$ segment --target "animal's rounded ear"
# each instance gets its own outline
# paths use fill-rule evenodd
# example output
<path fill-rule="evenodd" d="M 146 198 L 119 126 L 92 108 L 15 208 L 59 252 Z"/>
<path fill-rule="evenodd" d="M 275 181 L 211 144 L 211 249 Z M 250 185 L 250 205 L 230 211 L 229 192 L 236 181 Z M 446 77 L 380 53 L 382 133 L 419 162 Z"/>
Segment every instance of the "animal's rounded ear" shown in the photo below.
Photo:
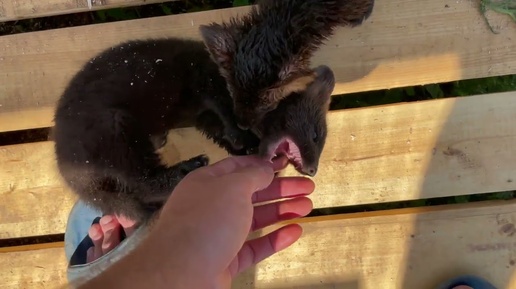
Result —
<path fill-rule="evenodd" d="M 266 91 L 266 98 L 268 102 L 274 104 L 274 109 L 280 101 L 288 96 L 293 93 L 305 91 L 309 85 L 315 80 L 316 75 L 313 73 L 309 73 L 307 74 L 302 74 L 293 76 L 286 80 L 281 83 L 276 87 L 271 88 Z"/>
<path fill-rule="evenodd" d="M 331 94 L 333 91 L 335 86 L 335 82 L 336 82 L 334 74 L 330 67 L 329 67 L 325 65 L 320 65 L 314 69 L 314 72 L 316 76 L 317 80 L 324 84 L 324 89 L 326 89 L 327 93 Z"/>
<path fill-rule="evenodd" d="M 335 88 L 335 75 L 332 69 L 325 65 L 319 65 L 321 66 L 317 66 L 314 70 L 316 77 L 317 81 L 321 83 L 322 85 L 322 89 L 324 90 L 324 94 L 331 94 Z"/>
<path fill-rule="evenodd" d="M 225 27 L 217 23 L 213 23 L 208 25 L 201 25 L 199 29 L 201 36 L 206 47 L 211 56 L 212 60 L 222 69 L 227 71 L 231 68 L 233 56 L 236 49 L 236 41 L 231 34 L 229 30 Z"/>
<path fill-rule="evenodd" d="M 319 90 L 318 94 L 322 99 L 325 104 L 329 107 L 331 100 L 331 96 L 335 87 L 335 82 L 336 82 L 334 74 L 332 70 L 328 66 L 324 65 L 320 65 L 313 70 L 316 76 L 317 89 Z"/>

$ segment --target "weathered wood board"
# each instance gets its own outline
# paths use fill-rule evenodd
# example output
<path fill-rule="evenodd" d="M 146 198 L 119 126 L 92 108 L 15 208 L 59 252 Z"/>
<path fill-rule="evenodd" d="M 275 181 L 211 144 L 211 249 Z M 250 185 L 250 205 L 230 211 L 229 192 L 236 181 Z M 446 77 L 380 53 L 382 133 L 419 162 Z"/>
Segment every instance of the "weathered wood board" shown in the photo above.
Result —
<path fill-rule="evenodd" d="M 308 288 L 313 289 L 367 289 L 380 288 L 385 289 L 434 288 L 442 281 L 460 274 L 471 274 L 483 277 L 491 281 L 498 288 L 516 288 L 515 270 L 516 242 L 514 220 L 516 220 L 516 202 L 512 201 L 506 203 L 453 205 L 439 208 L 423 208 L 421 213 L 418 209 L 396 210 L 387 215 L 383 212 L 369 214 L 358 214 L 335 216 L 308 221 L 303 224 L 304 234 L 299 242 L 282 252 L 266 260 L 235 282 L 233 288 L 272 289 Z"/>
<path fill-rule="evenodd" d="M 446 4 L 440 1 L 426 0 L 415 1 L 403 0 L 396 1 L 378 0 L 372 15 L 362 26 L 354 28 L 341 28 L 314 56 L 313 65 L 326 64 L 332 67 L 338 80 L 334 93 L 338 94 L 449 81 L 514 73 L 516 66 L 516 41 L 512 40 L 516 24 L 502 16 L 496 21 L 503 23 L 500 34 L 492 34 L 478 12 L 478 5 L 471 1 L 460 1 Z M 0 37 L 0 131 L 52 126 L 52 108 L 68 81 L 88 59 L 104 49 L 129 39 L 173 36 L 200 39 L 197 26 L 214 21 L 226 20 L 231 16 L 247 12 L 249 7 L 235 8 L 127 21 L 29 33 Z M 33 118 L 27 111 L 37 111 Z M 24 116 L 24 122 L 16 122 Z"/>
<path fill-rule="evenodd" d="M 175 0 L 0 0 L 0 22 L 34 18 L 46 16 L 51 16 L 75 13 L 90 11 L 113 8 L 136 6 L 145 4 L 160 3 L 172 1 L 177 1 Z"/>
<path fill-rule="evenodd" d="M 440 207 L 332 216 L 324 218 L 307 218 L 302 223 L 304 234 L 296 244 L 264 261 L 235 280 L 233 289 L 328 289 L 332 288 L 347 289 L 377 289 L 434 288 L 441 281 L 459 274 L 475 274 L 491 280 L 497 288 L 516 288 L 514 273 L 516 246 L 514 219 L 516 220 L 516 201 L 458 205 Z M 10 269 L 0 271 L 0 287 L 7 289 L 57 288 L 66 283 L 65 269 L 67 265 L 62 248 L 48 248 L 37 250 L 0 253 L 0 267 Z"/>
<path fill-rule="evenodd" d="M 329 115 L 329 134 L 315 181 L 318 185 L 312 197 L 316 208 L 387 202 L 511 190 L 516 189 L 516 125 L 516 92 L 505 93 L 382 106 L 373 108 L 336 111 Z M 8 238 L 59 233 L 63 232 L 69 210 L 74 202 L 73 195 L 62 186 L 56 169 L 52 142 L 37 143 L 0 147 L 0 238 Z M 172 131 L 164 154 L 168 164 L 206 152 L 215 162 L 228 155 L 191 128 Z M 296 173 L 290 166 L 283 174 L 291 175 Z"/>
<path fill-rule="evenodd" d="M 0 276 L 2 277 L 0 281 L 0 288 L 7 289 L 58 289 L 67 283 L 66 276 L 66 260 L 63 245 L 59 243 L 62 246 L 45 246 L 41 249 L 36 249 L 30 250 L 30 246 L 26 246 L 19 251 L 11 252 L 0 251 Z"/>

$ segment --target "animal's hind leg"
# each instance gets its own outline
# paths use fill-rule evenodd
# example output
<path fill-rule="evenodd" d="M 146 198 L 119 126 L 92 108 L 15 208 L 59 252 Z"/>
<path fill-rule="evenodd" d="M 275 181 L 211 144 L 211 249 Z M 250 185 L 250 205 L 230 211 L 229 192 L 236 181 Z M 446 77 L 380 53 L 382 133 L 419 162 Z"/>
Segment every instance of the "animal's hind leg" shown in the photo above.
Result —
<path fill-rule="evenodd" d="M 100 177 L 106 179 L 108 191 L 113 192 L 107 197 L 110 198 L 109 205 L 114 210 L 119 208 L 119 214 L 130 215 L 140 218 L 146 218 L 160 208 L 182 178 L 195 169 L 204 166 L 209 162 L 206 156 L 200 156 L 184 161 L 170 167 L 162 165 L 161 160 L 149 135 L 141 128 L 139 123 L 128 113 L 118 111 L 113 115 L 109 115 L 102 124 L 108 124 L 106 127 L 97 126 L 96 137 L 100 135 L 111 140 L 102 150 L 97 150 L 98 156 L 96 162 L 104 169 L 100 172 Z"/>

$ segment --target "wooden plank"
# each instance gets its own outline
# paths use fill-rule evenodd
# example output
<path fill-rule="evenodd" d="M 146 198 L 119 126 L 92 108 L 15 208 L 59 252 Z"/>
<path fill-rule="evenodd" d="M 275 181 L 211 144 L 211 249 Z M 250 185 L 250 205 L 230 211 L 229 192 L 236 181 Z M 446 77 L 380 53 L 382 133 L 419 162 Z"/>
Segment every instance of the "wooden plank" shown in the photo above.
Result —
<path fill-rule="evenodd" d="M 0 247 L 0 253 L 6 253 L 19 252 L 30 251 L 46 249 L 57 248 L 63 248 L 65 243 L 62 241 L 58 242 L 46 243 L 43 243 L 26 245 L 14 246 Z"/>
<path fill-rule="evenodd" d="M 490 32 L 478 11 L 478 5 L 470 1 L 458 1 L 446 5 L 439 1 L 427 0 L 414 1 L 406 0 L 391 1 L 387 0 L 377 0 L 373 15 L 361 26 L 353 29 L 343 28 L 324 46 L 314 55 L 314 64 L 330 64 L 334 70 L 338 83 L 333 93 L 338 94 L 423 84 L 516 73 L 516 41 L 511 40 L 516 26 L 508 17 L 500 16 L 492 23 L 502 23 L 501 33 L 496 35 Z M 214 21 L 227 20 L 230 16 L 248 12 L 247 7 L 151 18 L 6 36 L 0 38 L 0 114 L 11 113 L 6 125 L 0 124 L 0 131 L 52 126 L 52 108 L 67 82 L 88 59 L 106 48 L 128 39 L 173 36 L 200 39 L 197 26 Z M 30 118 L 19 124 L 15 121 L 32 110 L 45 111 L 45 115 L 38 114 L 34 119 Z"/>
<path fill-rule="evenodd" d="M 301 222 L 304 232 L 300 240 L 290 247 L 250 269 L 234 281 L 233 288 L 266 289 L 314 288 L 365 289 L 380 288 L 384 289 L 433 288 L 441 281 L 459 274 L 475 274 L 491 280 L 497 288 L 516 288 L 515 278 L 511 278 L 514 270 L 514 257 L 516 253 L 515 226 L 516 212 L 516 201 L 399 210 L 332 216 L 324 218 L 306 218 Z M 62 249 L 50 248 L 41 250 L 0 253 L 0 267 L 10 269 L 0 272 L 0 288 L 55 288 L 66 283 L 64 272 L 67 264 Z"/>
<path fill-rule="evenodd" d="M 0 22 L 18 20 L 32 18 L 67 14 L 91 11 L 114 8 L 136 6 L 145 4 L 160 3 L 176 0 L 19 0 L 15 1 L 9 0 L 0 0 Z"/>
<path fill-rule="evenodd" d="M 393 105 L 333 112 L 329 117 L 329 133 L 325 150 L 322 155 L 318 175 L 314 178 L 318 188 L 311 197 L 316 208 L 387 202 L 510 190 L 516 189 L 516 125 L 516 92 L 505 93 Z M 8 238 L 59 233 L 63 233 L 69 209 L 74 201 L 71 194 L 62 187 L 54 165 L 53 142 L 37 143 L 0 147 L 0 175 L 5 177 L 0 178 L 0 238 Z M 225 157 L 225 153 L 191 128 L 171 131 L 169 141 L 163 153 L 168 164 L 206 152 L 214 162 Z M 290 166 L 283 174 L 294 175 L 294 170 Z"/>
<path fill-rule="evenodd" d="M 20 146 L 6 147 L 0 147 L 0 156 L 1 164 L 0 173 L 1 177 L 0 184 L 0 196 L 1 200 L 0 207 L 0 239 L 44 235 L 58 233 L 63 233 L 66 226 L 67 216 L 76 199 L 72 193 L 60 183 L 60 177 L 55 167 L 53 148 L 53 143 L 47 142 L 43 145 L 35 143 Z"/>
<path fill-rule="evenodd" d="M 0 287 L 4 289 L 58 289 L 67 283 L 66 274 L 66 268 L 67 264 L 63 246 L 56 248 L 47 248 L 43 249 L 26 251 L 27 250 L 5 253 L 0 251 L 0 275 L 2 278 L 0 281 Z"/>
<path fill-rule="evenodd" d="M 48 107 L 32 109 L 29 109 L 21 111 L 9 112 L 5 112 L 1 111 L 2 107 L 0 105 L 0 133 L 4 132 L 35 128 L 44 128 L 50 126 L 49 119 L 53 120 L 54 111 L 54 107 Z"/>
<path fill-rule="evenodd" d="M 0 147 L 0 198 L 0 239 L 64 233 L 69 212 L 76 200 L 76 196 L 67 187 L 63 185 L 55 163 L 54 142 L 44 142 Z M 168 163 L 176 162 L 181 159 L 185 159 L 190 155 L 208 153 L 215 161 L 228 155 L 212 143 L 204 138 L 192 129 L 180 129 L 170 132 L 169 137 L 169 143 L 162 151 L 164 161 Z"/>
<path fill-rule="evenodd" d="M 343 215 L 339 218 L 324 218 L 303 223 L 304 234 L 296 244 L 263 262 L 235 281 L 233 288 L 273 289 L 304 288 L 374 289 L 434 288 L 442 281 L 460 274 L 474 274 L 488 279 L 498 288 L 516 288 L 516 280 L 512 278 L 515 263 L 516 245 L 514 220 L 516 219 L 516 202 L 496 202 L 491 205 L 479 204 L 456 205 L 441 209 L 426 208 L 420 213 L 413 209 L 393 211 L 389 216 L 376 213 L 364 218 L 364 214 Z"/>

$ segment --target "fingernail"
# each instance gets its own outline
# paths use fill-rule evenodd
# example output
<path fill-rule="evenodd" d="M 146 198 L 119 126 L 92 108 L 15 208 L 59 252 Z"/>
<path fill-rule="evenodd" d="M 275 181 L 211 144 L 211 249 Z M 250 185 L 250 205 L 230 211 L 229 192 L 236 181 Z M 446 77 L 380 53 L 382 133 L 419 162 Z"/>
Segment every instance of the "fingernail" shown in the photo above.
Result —
<path fill-rule="evenodd" d="M 287 198 L 289 198 L 293 199 L 303 197 L 308 197 L 306 196 L 310 194 L 308 193 L 298 193 L 300 194 L 295 194 L 287 196 Z"/>
<path fill-rule="evenodd" d="M 97 229 L 91 228 L 90 229 L 88 233 L 91 239 L 95 240 L 99 239 L 101 235 Z"/>
<path fill-rule="evenodd" d="M 269 166 L 264 166 L 260 168 L 266 173 L 269 174 L 274 174 L 274 172 L 273 168 L 272 168 Z"/>
<path fill-rule="evenodd" d="M 99 223 L 103 225 L 106 225 L 112 222 L 113 221 L 113 217 L 109 215 L 105 215 L 107 216 L 102 217 Z"/>
<path fill-rule="evenodd" d="M 287 212 L 280 215 L 280 217 L 281 220 L 288 220 L 298 218 L 303 216 L 292 212 Z"/>

